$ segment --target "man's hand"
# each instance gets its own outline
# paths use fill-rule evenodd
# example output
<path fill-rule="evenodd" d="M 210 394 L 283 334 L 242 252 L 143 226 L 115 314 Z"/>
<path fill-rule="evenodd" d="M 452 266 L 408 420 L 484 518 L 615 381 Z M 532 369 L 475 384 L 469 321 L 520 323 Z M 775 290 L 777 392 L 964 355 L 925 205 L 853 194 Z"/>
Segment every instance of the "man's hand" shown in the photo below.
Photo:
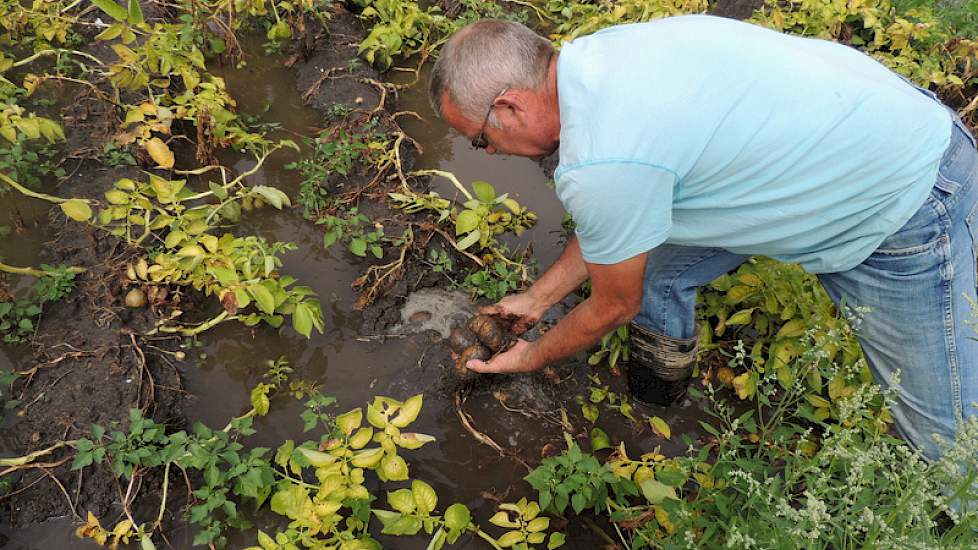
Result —
<path fill-rule="evenodd" d="M 500 315 L 516 319 L 511 331 L 520 335 L 537 323 L 547 310 L 581 285 L 588 277 L 587 268 L 583 260 L 576 235 L 571 238 L 560 257 L 527 291 L 516 295 L 505 297 L 496 304 L 480 309 L 481 313 Z"/>
<path fill-rule="evenodd" d="M 533 344 L 521 339 L 517 339 L 516 343 L 508 350 L 500 354 L 490 361 L 486 362 L 479 360 L 470 360 L 466 363 L 466 367 L 473 371 L 480 373 L 507 373 L 528 372 L 536 370 L 543 365 L 534 365 L 530 358 L 530 350 Z"/>
<path fill-rule="evenodd" d="M 514 334 L 523 334 L 538 322 L 549 306 L 534 299 L 529 291 L 505 297 L 495 304 L 481 308 L 480 313 L 500 316 L 514 320 L 510 330 Z"/>

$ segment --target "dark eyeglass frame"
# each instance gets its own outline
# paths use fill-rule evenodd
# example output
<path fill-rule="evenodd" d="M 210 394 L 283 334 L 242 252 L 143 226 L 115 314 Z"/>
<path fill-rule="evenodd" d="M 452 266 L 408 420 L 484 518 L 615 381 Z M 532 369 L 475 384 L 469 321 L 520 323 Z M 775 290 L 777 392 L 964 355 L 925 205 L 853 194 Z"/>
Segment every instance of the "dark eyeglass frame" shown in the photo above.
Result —
<path fill-rule="evenodd" d="M 490 103 L 479 133 L 471 142 L 471 146 L 475 149 L 484 149 L 488 147 L 489 143 L 484 134 L 490 116 L 494 107 L 495 100 L 502 96 L 510 89 L 506 87 L 496 95 Z"/>

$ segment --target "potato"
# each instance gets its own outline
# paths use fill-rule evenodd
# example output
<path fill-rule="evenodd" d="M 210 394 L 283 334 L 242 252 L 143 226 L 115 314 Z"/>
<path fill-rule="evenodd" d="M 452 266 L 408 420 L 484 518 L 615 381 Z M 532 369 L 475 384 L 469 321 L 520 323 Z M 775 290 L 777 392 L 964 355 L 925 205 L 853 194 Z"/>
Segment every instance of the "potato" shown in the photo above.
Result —
<path fill-rule="evenodd" d="M 476 337 L 471 331 L 464 327 L 458 327 L 453 329 L 449 337 L 449 345 L 453 351 L 460 354 L 465 350 L 474 344 L 478 343 L 478 339 Z"/>
<path fill-rule="evenodd" d="M 493 352 L 496 352 L 504 348 L 509 343 L 510 337 L 496 318 L 492 316 L 484 314 L 480 314 L 473 317 L 468 324 L 468 329 L 477 337 L 479 341 Z"/>
<path fill-rule="evenodd" d="M 478 374 L 470 370 L 465 366 L 468 360 L 475 359 L 486 361 L 492 356 L 492 352 L 484 346 L 480 344 L 473 344 L 464 350 L 457 359 L 455 365 L 454 373 L 457 379 L 462 380 L 467 380 L 473 378 Z"/>

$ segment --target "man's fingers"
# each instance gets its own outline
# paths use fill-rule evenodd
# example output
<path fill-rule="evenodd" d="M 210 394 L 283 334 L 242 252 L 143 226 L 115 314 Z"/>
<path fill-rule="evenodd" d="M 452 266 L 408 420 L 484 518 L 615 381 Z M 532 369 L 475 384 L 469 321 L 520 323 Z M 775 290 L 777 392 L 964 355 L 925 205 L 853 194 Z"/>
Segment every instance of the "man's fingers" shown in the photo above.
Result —
<path fill-rule="evenodd" d="M 488 363 L 481 360 L 475 359 L 471 359 L 467 361 L 466 366 L 468 369 L 478 373 L 486 373 L 497 372 L 493 369 L 492 369 Z"/>
<path fill-rule="evenodd" d="M 478 310 L 480 314 L 496 315 L 500 315 L 504 313 L 503 309 L 497 304 L 490 305 L 484 306 Z"/>
<path fill-rule="evenodd" d="M 517 335 L 520 335 L 526 332 L 531 327 L 536 324 L 525 318 L 521 318 L 512 325 L 511 332 Z"/>

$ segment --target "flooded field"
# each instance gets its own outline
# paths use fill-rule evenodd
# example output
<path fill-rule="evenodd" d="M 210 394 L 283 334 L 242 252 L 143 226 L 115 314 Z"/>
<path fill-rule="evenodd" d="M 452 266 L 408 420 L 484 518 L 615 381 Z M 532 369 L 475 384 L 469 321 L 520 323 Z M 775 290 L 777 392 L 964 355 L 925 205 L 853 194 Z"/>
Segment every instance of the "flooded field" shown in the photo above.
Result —
<path fill-rule="evenodd" d="M 613 25 L 691 14 L 726 16 L 786 33 L 846 43 L 936 93 L 973 129 L 978 121 L 978 21 L 952 1 L 931 7 L 915 0 L 788 2 L 770 0 L 456 1 L 358 0 L 348 3 L 279 0 L 143 1 L 0 0 L 0 342 L 0 550 L 213 548 L 277 550 L 477 549 L 801 548 L 974 548 L 977 461 L 978 421 L 949 456 L 965 457 L 953 467 L 923 460 L 894 433 L 891 398 L 873 379 L 848 311 L 840 310 L 812 274 L 759 256 L 698 290 L 698 361 L 687 396 L 670 408 L 643 406 L 629 397 L 622 371 L 631 341 L 624 327 L 609 333 L 592 349 L 528 375 L 474 375 L 457 358 L 474 350 L 486 356 L 513 343 L 505 316 L 497 319 L 495 344 L 455 333 L 479 308 L 526 287 L 560 256 L 573 224 L 557 199 L 551 174 L 558 160 L 484 154 L 433 114 L 426 95 L 432 65 L 446 39 L 472 20 L 492 18 L 524 23 L 556 46 Z M 550 310 L 524 337 L 538 339 L 591 292 L 585 284 Z"/>
<path fill-rule="evenodd" d="M 326 330 L 307 339 L 295 334 L 227 322 L 184 344 L 188 359 L 181 373 L 188 398 L 186 417 L 214 426 L 249 408 L 249 391 L 261 380 L 265 363 L 285 355 L 295 369 L 295 377 L 319 385 L 323 393 L 337 397 L 339 411 L 364 404 L 377 394 L 403 398 L 423 391 L 426 405 L 416 425 L 418 431 L 435 436 L 438 442 L 415 452 L 410 460 L 415 477 L 431 483 L 445 502 L 464 502 L 484 519 L 493 514 L 495 497 L 511 501 L 529 494 L 522 478 L 548 445 L 562 443 L 561 408 L 584 427 L 576 397 L 587 398 L 589 372 L 598 372 L 581 361 L 568 367 L 561 387 L 546 387 L 552 382 L 529 376 L 501 377 L 465 394 L 464 409 L 478 430 L 494 439 L 513 456 L 505 457 L 474 439 L 460 421 L 444 345 L 436 331 L 414 334 L 410 324 L 382 333 L 362 334 L 359 312 L 352 308 L 357 295 L 349 286 L 361 266 L 342 248 L 323 249 L 321 229 L 298 215 L 298 210 L 281 212 L 265 209 L 247 217 L 242 225 L 271 240 L 297 243 L 299 249 L 284 256 L 283 270 L 311 287 L 322 299 Z M 539 223 L 519 240 L 533 243 L 533 254 L 543 269 L 555 260 L 563 247 L 563 212 L 543 167 L 530 159 L 489 155 L 472 149 L 469 142 L 431 114 L 423 85 L 400 90 L 395 108 L 415 112 L 423 118 L 403 117 L 403 129 L 423 147 L 414 169 L 439 169 L 454 173 L 463 182 L 484 179 L 539 214 Z M 261 114 L 261 121 L 278 123 L 277 137 L 311 136 L 322 123 L 322 114 L 304 104 L 293 71 L 283 66 L 280 57 L 261 55 L 257 42 L 251 43 L 243 70 L 220 70 L 241 111 Z M 21 233 L 0 243 L 0 255 L 12 263 L 33 265 L 43 260 L 42 250 L 50 237 L 44 205 L 12 195 L 0 207 L 0 220 L 23 219 Z M 75 538 L 70 517 L 23 529 L 2 528 L 0 548 L 12 550 L 98 547 Z M 301 402 L 285 397 L 273 400 L 271 412 L 256 423 L 258 433 L 247 444 L 274 447 L 285 439 L 302 440 Z M 269 159 L 253 177 L 255 183 L 275 186 L 293 197 L 298 191 L 300 173 L 284 168 L 300 154 L 284 152 Z M 614 438 L 629 438 L 638 453 L 652 447 L 651 431 L 610 410 L 603 414 L 598 424 Z M 680 434 L 692 429 L 700 413 L 687 401 L 686 406 L 657 412 Z M 446 310 L 469 311 L 478 306 L 460 291 L 429 304 Z M 596 535 L 583 526 L 572 526 L 573 548 L 591 548 Z M 25 360 L 26 350 L 6 345 L 0 349 L 0 362 L 14 367 Z M 221 162 L 240 172 L 252 168 L 254 161 L 224 153 Z M 170 536 L 174 548 L 189 548 L 193 533 L 183 529 Z M 7 441 L 19 425 L 15 417 L 4 424 L 1 441 Z M 437 180 L 433 189 L 448 197 L 455 193 L 451 183 Z M 623 381 L 604 372 L 602 381 L 623 393 Z M 250 543 L 244 539 L 232 539 L 230 546 L 237 549 Z M 412 543 L 398 541 L 397 548 L 413 548 Z M 0 453 L 9 454 L 13 447 L 3 443 Z M 462 547 L 482 547 L 477 539 Z"/>

